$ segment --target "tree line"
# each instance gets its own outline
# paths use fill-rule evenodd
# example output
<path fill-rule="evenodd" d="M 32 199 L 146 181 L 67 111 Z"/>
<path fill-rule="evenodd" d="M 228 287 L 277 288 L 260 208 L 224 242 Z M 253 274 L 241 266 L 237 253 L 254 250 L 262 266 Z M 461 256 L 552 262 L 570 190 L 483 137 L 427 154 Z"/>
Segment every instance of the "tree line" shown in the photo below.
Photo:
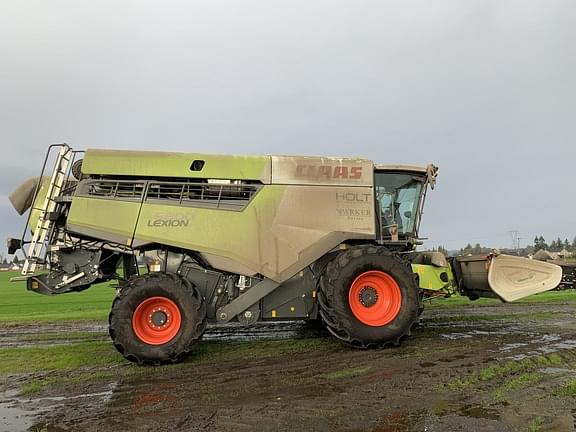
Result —
<path fill-rule="evenodd" d="M 565 249 L 570 252 L 576 252 L 576 238 L 575 236 L 571 243 L 567 238 L 563 240 L 559 237 L 555 240 L 548 244 L 545 239 L 542 235 L 535 237 L 533 245 L 534 251 L 543 250 L 548 250 L 554 252 L 559 252 Z"/>
<path fill-rule="evenodd" d="M 537 235 L 534 239 L 533 243 L 517 250 L 511 249 L 500 249 L 504 253 L 525 256 L 532 254 L 540 250 L 546 250 L 552 252 L 559 252 L 565 249 L 569 252 L 576 254 L 576 237 L 570 242 L 567 238 L 563 240 L 559 237 L 549 243 L 545 239 L 542 235 Z M 443 253 L 445 256 L 454 255 L 479 255 L 491 253 L 492 248 L 483 246 L 478 243 L 474 245 L 468 243 L 466 246 L 456 251 L 450 251 L 441 245 L 433 249 Z"/>

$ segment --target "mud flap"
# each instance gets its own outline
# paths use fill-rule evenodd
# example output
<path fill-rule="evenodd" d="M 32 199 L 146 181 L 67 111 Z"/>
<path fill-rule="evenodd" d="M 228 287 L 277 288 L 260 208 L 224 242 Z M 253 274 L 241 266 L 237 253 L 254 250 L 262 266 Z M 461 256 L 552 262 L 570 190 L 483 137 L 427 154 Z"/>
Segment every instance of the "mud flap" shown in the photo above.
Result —
<path fill-rule="evenodd" d="M 505 301 L 510 302 L 535 294 L 550 290 L 558 286 L 562 278 L 562 271 L 561 267 L 554 264 L 533 260 L 526 258 L 504 255 L 498 255 L 491 258 L 488 273 L 488 282 L 491 289 L 500 297 Z"/>
<path fill-rule="evenodd" d="M 488 256 L 475 256 L 457 257 L 451 262 L 458 284 L 458 288 L 462 295 L 466 295 L 472 299 L 476 299 L 480 297 L 497 297 L 507 302 L 515 301 L 525 297 L 555 288 L 559 285 L 562 275 L 562 268 L 550 263 L 533 260 L 525 258 L 495 253 Z"/>

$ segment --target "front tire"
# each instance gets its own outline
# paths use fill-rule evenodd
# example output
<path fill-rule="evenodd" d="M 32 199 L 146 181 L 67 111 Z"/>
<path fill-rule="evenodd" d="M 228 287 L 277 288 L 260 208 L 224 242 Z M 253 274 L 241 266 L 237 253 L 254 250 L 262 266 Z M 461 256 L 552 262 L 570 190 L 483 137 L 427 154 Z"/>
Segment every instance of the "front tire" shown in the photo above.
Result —
<path fill-rule="evenodd" d="M 128 360 L 142 364 L 176 363 L 184 359 L 200 339 L 206 327 L 206 305 L 202 297 L 191 283 L 175 274 L 165 273 L 151 273 L 133 278 L 121 289 L 113 303 L 109 318 L 109 333 L 117 350 Z"/>
<path fill-rule="evenodd" d="M 409 264 L 398 255 L 382 247 L 372 246 L 361 246 L 351 248 L 341 253 L 329 263 L 321 277 L 318 298 L 320 306 L 320 314 L 328 330 L 339 339 L 349 344 L 363 348 L 389 345 L 399 345 L 404 338 L 409 335 L 418 318 L 421 302 L 415 276 Z"/>

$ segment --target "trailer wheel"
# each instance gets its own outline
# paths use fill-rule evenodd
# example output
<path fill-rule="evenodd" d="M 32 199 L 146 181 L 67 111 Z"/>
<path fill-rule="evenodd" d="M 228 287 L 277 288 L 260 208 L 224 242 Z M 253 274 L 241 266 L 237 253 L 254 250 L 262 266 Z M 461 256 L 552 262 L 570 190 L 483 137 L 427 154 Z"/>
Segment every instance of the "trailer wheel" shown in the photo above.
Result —
<path fill-rule="evenodd" d="M 410 333 L 413 326 L 417 323 L 421 302 L 418 285 L 409 263 L 405 261 L 398 255 L 382 247 L 370 246 L 352 247 L 341 253 L 329 263 L 321 277 L 318 297 L 321 317 L 330 332 L 343 341 L 352 345 L 363 348 L 392 344 L 397 346 Z"/>
<path fill-rule="evenodd" d="M 175 274 L 165 273 L 151 273 L 132 278 L 120 291 L 113 303 L 109 318 L 109 333 L 117 350 L 129 360 L 141 364 L 175 363 L 184 359 L 200 339 L 206 327 L 206 305 L 202 297 L 191 283 Z"/>

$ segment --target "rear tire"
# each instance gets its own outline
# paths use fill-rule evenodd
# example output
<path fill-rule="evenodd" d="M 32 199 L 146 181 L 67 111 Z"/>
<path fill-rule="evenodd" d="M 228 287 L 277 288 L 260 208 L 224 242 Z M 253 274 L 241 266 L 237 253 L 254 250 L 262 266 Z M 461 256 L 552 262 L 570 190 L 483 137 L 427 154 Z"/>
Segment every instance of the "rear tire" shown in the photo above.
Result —
<path fill-rule="evenodd" d="M 128 360 L 141 364 L 175 363 L 184 359 L 200 339 L 206 327 L 206 305 L 202 297 L 191 283 L 175 274 L 165 273 L 151 273 L 132 278 L 121 290 L 113 303 L 109 318 L 109 333 L 117 350 Z"/>
<path fill-rule="evenodd" d="M 346 343 L 362 348 L 390 345 L 399 345 L 404 338 L 409 335 L 413 326 L 417 323 L 421 302 L 416 278 L 409 263 L 396 254 L 382 247 L 372 246 L 362 246 L 351 248 L 341 253 L 329 263 L 321 277 L 318 297 L 321 317 L 329 331 L 335 336 Z"/>

